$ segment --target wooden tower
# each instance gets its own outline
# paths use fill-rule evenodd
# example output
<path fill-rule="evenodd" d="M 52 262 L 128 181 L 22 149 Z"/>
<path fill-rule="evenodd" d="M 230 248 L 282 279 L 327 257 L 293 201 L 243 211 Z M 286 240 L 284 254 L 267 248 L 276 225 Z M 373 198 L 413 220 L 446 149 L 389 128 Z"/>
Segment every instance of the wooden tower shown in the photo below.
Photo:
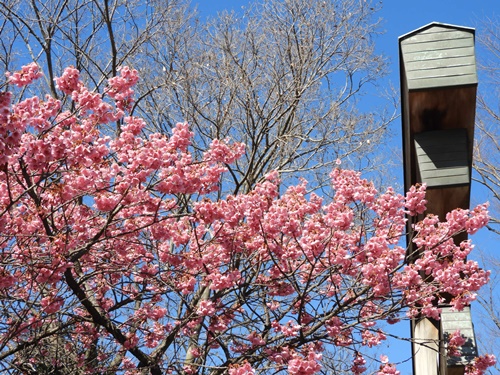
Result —
<path fill-rule="evenodd" d="M 417 183 L 427 183 L 427 214 L 431 213 L 439 216 L 442 221 L 447 212 L 456 208 L 468 209 L 470 200 L 471 174 L 477 83 L 474 37 L 474 29 L 439 23 L 432 23 L 399 37 L 399 46 L 401 89 L 405 190 Z M 478 355 L 469 308 L 461 312 L 453 312 L 444 304 L 440 321 L 424 318 L 414 319 L 412 325 L 413 375 L 462 375 L 466 366 Z M 459 357 L 448 357 L 446 351 L 446 338 L 458 328 L 467 340 Z M 419 255 L 413 253 L 412 245 L 408 242 L 409 262 Z M 420 217 L 408 222 L 408 234 L 410 239 L 412 226 Z M 467 238 L 467 233 L 456 237 L 457 243 Z"/>

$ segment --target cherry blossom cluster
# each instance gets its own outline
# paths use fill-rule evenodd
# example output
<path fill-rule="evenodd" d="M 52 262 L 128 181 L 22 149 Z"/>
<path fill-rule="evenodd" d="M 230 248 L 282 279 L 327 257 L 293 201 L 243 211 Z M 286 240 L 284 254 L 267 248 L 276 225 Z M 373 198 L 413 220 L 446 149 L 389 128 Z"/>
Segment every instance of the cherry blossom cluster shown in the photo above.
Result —
<path fill-rule="evenodd" d="M 60 90 L 67 95 L 71 95 L 75 91 L 79 91 L 83 84 L 80 80 L 80 73 L 75 67 L 71 66 L 66 68 L 61 76 L 55 78 L 56 87 Z"/>
<path fill-rule="evenodd" d="M 255 374 L 255 370 L 253 369 L 249 363 L 244 363 L 246 364 L 233 366 L 229 368 L 229 375 L 253 375 Z"/>
<path fill-rule="evenodd" d="M 461 334 L 460 330 L 457 330 L 453 333 L 452 333 L 448 339 L 447 346 L 447 352 L 449 356 L 459 356 L 461 355 L 460 348 L 464 345 L 466 341 L 462 334 Z"/>
<path fill-rule="evenodd" d="M 496 360 L 495 356 L 491 355 L 485 355 L 483 356 L 478 357 L 474 360 L 473 364 L 467 366 L 465 371 L 467 375 L 483 375 L 487 372 L 488 368 L 495 365 L 496 361 Z"/>
<path fill-rule="evenodd" d="M 317 373 L 321 368 L 319 362 L 322 357 L 322 355 L 311 350 L 305 358 L 301 356 L 295 355 L 289 360 L 288 365 L 288 372 L 292 375 L 311 375 Z"/>
<path fill-rule="evenodd" d="M 145 133 L 145 121 L 128 113 L 138 72 L 125 67 L 109 81 L 105 93 L 89 92 L 76 69 L 70 66 L 55 81 L 65 100 L 29 98 L 11 104 L 11 94 L 0 93 L 0 295 L 9 320 L 0 326 L 0 360 L 18 364 L 26 348 L 40 348 L 62 340 L 66 351 L 73 353 L 80 369 L 90 374 L 113 370 L 133 373 L 147 367 L 153 372 L 201 374 L 204 368 L 224 369 L 231 375 L 254 375 L 262 366 L 294 375 L 311 375 L 320 372 L 324 345 L 353 348 L 352 373 L 361 375 L 368 367 L 362 349 L 382 344 L 387 336 L 381 323 L 416 316 L 439 318 L 439 305 L 445 302 L 460 310 L 475 298 L 475 293 L 487 282 L 489 273 L 467 258 L 473 247 L 470 241 L 455 243 L 454 235 L 461 232 L 474 233 L 488 222 L 487 205 L 450 212 L 443 221 L 429 214 L 414 226 L 413 246 L 421 256 L 409 265 L 401 243 L 405 235 L 407 215 L 422 215 L 425 211 L 425 186 L 415 186 L 404 196 L 389 188 L 381 193 L 357 172 L 336 167 L 331 173 L 332 193 L 329 201 L 309 191 L 306 180 L 284 189 L 276 172 L 271 173 L 247 193 L 223 195 L 227 166 L 242 157 L 245 145 L 227 140 L 214 140 L 203 153 L 194 152 L 192 131 L 187 123 L 177 123 L 170 135 Z M 11 82 L 31 82 L 39 73 L 31 64 L 21 76 L 9 75 Z M 468 372 L 478 375 L 494 362 L 491 356 L 478 358 Z M 48 341 L 47 330 L 59 324 L 65 326 L 65 336 Z M 102 133 L 103 125 L 119 124 L 121 131 L 112 137 Z M 378 374 L 399 374 L 394 365 L 384 360 Z M 449 350 L 460 347 L 460 336 L 453 335 Z M 88 352 L 96 353 L 98 364 L 87 359 Z"/>
<path fill-rule="evenodd" d="M 384 364 L 377 373 L 377 375 L 399 375 L 400 373 L 393 364 Z"/>
<path fill-rule="evenodd" d="M 22 87 L 28 85 L 37 79 L 44 75 L 40 70 L 39 66 L 34 62 L 27 65 L 23 66 L 21 70 L 13 73 L 7 72 L 6 76 L 9 82 L 19 87 Z"/>
<path fill-rule="evenodd" d="M 121 110 L 130 110 L 133 102 L 132 98 L 134 93 L 133 87 L 138 82 L 139 78 L 137 70 L 128 68 L 130 67 L 120 67 L 119 71 L 120 75 L 112 78 L 108 80 L 109 88 L 107 94 L 116 101 L 117 107 Z"/>
<path fill-rule="evenodd" d="M 0 130 L 1 135 L 0 138 L 0 165 L 5 164 L 8 155 L 12 146 L 10 145 L 16 142 L 15 140 L 20 138 L 21 132 L 17 132 L 9 126 L 9 122 L 11 102 L 11 98 L 12 96 L 10 92 L 0 92 L 0 121 L 1 125 Z"/>

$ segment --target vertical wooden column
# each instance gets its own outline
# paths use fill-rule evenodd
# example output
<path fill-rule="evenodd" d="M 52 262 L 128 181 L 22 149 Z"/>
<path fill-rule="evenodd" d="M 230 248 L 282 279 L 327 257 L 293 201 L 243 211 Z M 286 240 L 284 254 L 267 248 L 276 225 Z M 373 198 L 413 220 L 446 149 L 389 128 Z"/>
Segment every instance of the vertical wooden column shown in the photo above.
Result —
<path fill-rule="evenodd" d="M 440 336 L 437 322 L 426 318 L 415 320 L 412 321 L 413 344 L 412 344 L 414 367 L 414 374 L 420 374 L 437 375 L 440 361 Z"/>

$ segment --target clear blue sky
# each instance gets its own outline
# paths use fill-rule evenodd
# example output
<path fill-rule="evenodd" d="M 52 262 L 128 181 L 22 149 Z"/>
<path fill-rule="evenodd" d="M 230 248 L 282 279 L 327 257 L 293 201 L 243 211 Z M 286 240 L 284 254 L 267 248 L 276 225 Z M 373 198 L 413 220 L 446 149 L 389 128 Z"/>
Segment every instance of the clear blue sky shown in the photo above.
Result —
<path fill-rule="evenodd" d="M 500 0 L 389 0 L 377 2 L 382 8 L 377 15 L 382 19 L 381 28 L 384 34 L 377 37 L 376 42 L 378 52 L 384 54 L 390 61 L 390 75 L 380 85 L 391 83 L 395 88 L 399 89 L 398 43 L 398 37 L 432 22 L 439 22 L 475 28 L 477 37 L 481 30 L 481 23 L 495 17 L 500 18 Z M 204 17 L 214 15 L 221 10 L 233 10 L 237 12 L 249 4 L 252 0 L 193 0 L 193 4 L 197 4 L 200 16 Z M 410 354 L 409 345 L 395 341 L 386 343 L 382 349 L 393 360 L 406 360 Z M 481 235 L 473 237 L 473 241 L 486 248 L 494 248 L 493 243 L 499 238 L 492 238 L 488 233 L 483 231 Z M 411 374 L 411 361 L 397 365 L 402 375 Z M 398 334 L 407 337 L 409 333 L 409 327 L 400 327 Z M 474 185 L 472 201 L 476 203 L 482 199 L 474 193 Z M 401 125 L 399 121 L 392 127 L 398 133 Z M 369 94 L 362 100 L 370 100 Z M 478 58 L 480 62 L 480 51 L 477 51 Z M 479 327 L 476 321 L 476 334 Z M 499 353 L 494 353 L 499 358 Z"/>

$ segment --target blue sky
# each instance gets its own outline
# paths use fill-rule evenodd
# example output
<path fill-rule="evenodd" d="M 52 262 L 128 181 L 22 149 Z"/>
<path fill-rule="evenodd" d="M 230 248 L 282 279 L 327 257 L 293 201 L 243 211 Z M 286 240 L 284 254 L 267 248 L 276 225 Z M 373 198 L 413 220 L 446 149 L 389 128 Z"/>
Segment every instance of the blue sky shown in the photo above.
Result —
<path fill-rule="evenodd" d="M 378 52 L 386 56 L 389 60 L 390 75 L 379 85 L 392 85 L 399 90 L 398 37 L 432 22 L 438 22 L 476 28 L 476 36 L 480 35 L 482 23 L 496 17 L 500 19 L 500 0 L 389 0 L 376 3 L 382 5 L 378 15 L 381 19 L 381 29 L 384 33 L 375 39 Z M 211 16 L 222 10 L 233 10 L 237 12 L 249 4 L 250 0 L 208 0 L 200 1 L 192 0 L 197 6 L 201 17 Z M 410 351 L 409 345 L 399 341 L 395 342 L 390 342 L 381 349 L 393 360 L 402 361 L 408 358 Z M 472 238 L 474 242 L 479 243 L 478 247 L 485 249 L 492 249 L 497 247 L 492 244 L 498 240 L 486 231 L 482 231 L 479 235 Z M 473 186 L 472 195 L 472 203 L 478 203 L 484 201 L 480 192 L 480 188 Z M 402 375 L 411 374 L 411 360 L 397 366 Z M 396 333 L 402 336 L 409 336 L 409 327 L 399 327 Z M 371 99 L 369 94 L 363 97 L 363 101 L 377 101 L 377 91 L 375 88 Z M 401 125 L 398 119 L 393 126 L 394 132 L 400 132 Z M 479 63 L 481 60 L 481 51 L 477 48 L 476 52 Z M 476 323 L 476 336 L 481 325 Z M 495 353 L 498 359 L 500 353 Z M 473 304 L 473 318 L 475 308 Z M 395 139 L 402 138 L 396 135 Z M 479 85 L 481 90 L 481 79 Z"/>

